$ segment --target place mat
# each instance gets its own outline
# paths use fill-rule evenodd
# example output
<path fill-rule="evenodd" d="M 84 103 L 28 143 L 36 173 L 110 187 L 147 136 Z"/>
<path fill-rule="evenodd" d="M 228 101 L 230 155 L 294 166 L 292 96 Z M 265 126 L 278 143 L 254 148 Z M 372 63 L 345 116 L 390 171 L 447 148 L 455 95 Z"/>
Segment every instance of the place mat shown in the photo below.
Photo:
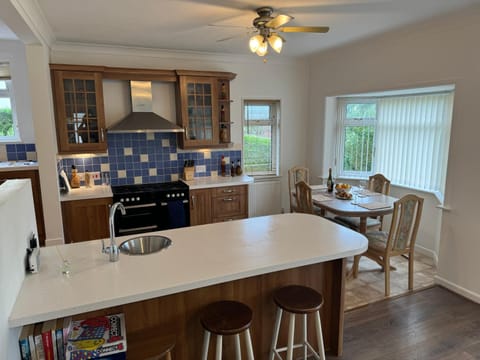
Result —
<path fill-rule="evenodd" d="M 313 194 L 312 197 L 313 200 L 316 201 L 320 202 L 325 201 L 331 201 L 332 199 L 332 197 L 320 194 Z"/>
<path fill-rule="evenodd" d="M 367 203 L 359 203 L 358 206 L 371 210 L 381 209 L 384 208 L 388 208 L 392 206 L 388 204 L 380 202 L 371 202 Z"/>
<path fill-rule="evenodd" d="M 327 185 L 319 184 L 321 185 L 312 185 L 310 186 L 312 190 L 323 190 L 327 189 Z"/>
<path fill-rule="evenodd" d="M 364 190 L 359 192 L 358 193 L 359 197 L 363 197 L 374 196 L 381 195 L 380 193 L 371 191 L 369 190 Z"/>

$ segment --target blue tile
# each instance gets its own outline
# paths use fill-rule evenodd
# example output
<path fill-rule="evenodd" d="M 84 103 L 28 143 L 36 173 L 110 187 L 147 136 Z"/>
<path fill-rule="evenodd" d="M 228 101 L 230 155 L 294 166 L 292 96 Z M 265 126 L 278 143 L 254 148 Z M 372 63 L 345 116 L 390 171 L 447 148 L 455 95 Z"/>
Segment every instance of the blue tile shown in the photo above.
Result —
<path fill-rule="evenodd" d="M 25 144 L 16 144 L 15 147 L 17 153 L 20 152 L 24 152 L 26 151 L 26 147 Z"/>
<path fill-rule="evenodd" d="M 15 144 L 6 144 L 6 149 L 7 153 L 10 152 L 10 153 L 15 152 L 16 152 L 16 149 Z"/>
<path fill-rule="evenodd" d="M 29 143 L 31 144 L 26 144 L 26 151 L 31 152 L 36 151 L 36 147 L 35 144 L 33 144 Z"/>
<path fill-rule="evenodd" d="M 8 152 L 7 150 L 7 160 L 10 161 L 14 161 L 18 160 L 17 157 L 17 153 L 15 152 Z"/>

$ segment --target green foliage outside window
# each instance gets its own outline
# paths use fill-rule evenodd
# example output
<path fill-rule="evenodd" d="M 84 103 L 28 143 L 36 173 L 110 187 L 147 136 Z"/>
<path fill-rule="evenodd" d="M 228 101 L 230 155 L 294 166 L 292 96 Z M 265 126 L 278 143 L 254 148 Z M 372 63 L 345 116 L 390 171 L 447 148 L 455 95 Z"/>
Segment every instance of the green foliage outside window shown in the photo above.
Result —
<path fill-rule="evenodd" d="M 368 172 L 372 171 L 372 166 L 374 143 L 373 145 L 375 129 L 374 126 L 350 126 L 345 128 L 344 160 L 343 163 L 344 171 L 361 171 Z"/>
<path fill-rule="evenodd" d="M 14 134 L 13 122 L 12 113 L 11 109 L 7 108 L 3 108 L 1 109 L 0 110 L 0 136 L 13 136 Z"/>
<path fill-rule="evenodd" d="M 244 159 L 248 159 L 248 163 L 244 164 L 246 171 L 251 172 L 267 172 L 272 170 L 272 165 L 271 160 L 272 156 L 271 151 L 271 138 L 256 135 L 248 134 L 244 133 Z"/>
<path fill-rule="evenodd" d="M 376 119 L 376 103 L 351 103 L 346 105 L 346 119 Z"/>

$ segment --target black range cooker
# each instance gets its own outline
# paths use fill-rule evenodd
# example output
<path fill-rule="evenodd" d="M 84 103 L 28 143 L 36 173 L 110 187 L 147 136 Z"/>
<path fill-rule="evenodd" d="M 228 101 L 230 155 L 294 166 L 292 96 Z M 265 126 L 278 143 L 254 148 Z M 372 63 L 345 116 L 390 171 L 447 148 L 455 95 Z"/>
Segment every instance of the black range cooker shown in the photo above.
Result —
<path fill-rule="evenodd" d="M 180 181 L 162 183 L 134 185 L 112 186 L 113 198 L 113 202 L 120 202 L 125 206 L 126 214 L 122 215 L 120 211 L 116 212 L 115 217 L 115 236 L 136 234 L 140 233 L 170 229 L 189 226 L 190 222 L 189 217 L 189 190 L 188 185 Z"/>

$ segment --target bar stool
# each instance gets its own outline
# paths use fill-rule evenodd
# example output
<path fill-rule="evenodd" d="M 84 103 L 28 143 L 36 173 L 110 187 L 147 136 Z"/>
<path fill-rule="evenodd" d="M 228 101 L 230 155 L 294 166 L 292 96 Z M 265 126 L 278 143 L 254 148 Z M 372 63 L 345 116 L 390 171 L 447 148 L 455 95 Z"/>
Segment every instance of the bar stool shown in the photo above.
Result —
<path fill-rule="evenodd" d="M 204 329 L 204 337 L 202 355 L 202 360 L 206 360 L 208 356 L 208 351 L 211 333 L 216 334 L 216 360 L 221 360 L 222 356 L 222 344 L 223 336 L 230 335 L 234 335 L 235 339 L 235 351 L 237 360 L 241 360 L 240 334 L 244 331 L 247 351 L 247 360 L 254 360 L 252 344 L 249 329 L 252 319 L 252 310 L 245 304 L 235 301 L 219 301 L 209 304 L 204 308 L 200 318 L 201 323 Z"/>
<path fill-rule="evenodd" d="M 285 351 L 287 352 L 287 360 L 292 360 L 294 348 L 304 347 L 304 359 L 307 359 L 308 350 L 310 350 L 315 359 L 325 360 L 325 356 L 320 317 L 320 309 L 323 304 L 323 299 L 322 295 L 312 288 L 298 285 L 290 285 L 276 290 L 273 296 L 277 309 L 276 319 L 269 360 L 274 360 L 276 357 L 282 359 L 279 353 Z M 289 312 L 289 321 L 288 342 L 286 347 L 277 348 L 278 337 L 279 333 L 281 320 L 283 311 Z M 307 340 L 307 314 L 314 314 L 315 323 L 318 348 L 318 353 Z M 302 342 L 294 345 L 295 315 L 301 315 L 303 322 L 303 333 Z"/>

